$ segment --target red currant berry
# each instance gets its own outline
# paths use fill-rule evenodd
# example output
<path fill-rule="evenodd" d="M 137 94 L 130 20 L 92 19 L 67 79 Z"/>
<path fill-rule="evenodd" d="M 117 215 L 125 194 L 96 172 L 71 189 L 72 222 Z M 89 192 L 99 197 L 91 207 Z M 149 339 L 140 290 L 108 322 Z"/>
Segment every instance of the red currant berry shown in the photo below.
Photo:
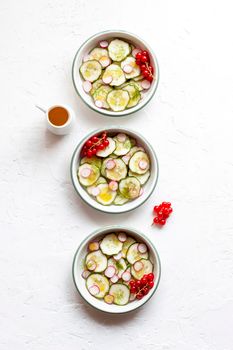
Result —
<path fill-rule="evenodd" d="M 149 73 L 148 69 L 146 69 L 142 71 L 143 76 L 146 78 L 151 74 Z"/>
<path fill-rule="evenodd" d="M 99 141 L 97 140 L 99 140 L 97 136 L 93 136 L 91 139 L 92 142 L 95 143 Z"/>
<path fill-rule="evenodd" d="M 152 75 L 148 75 L 150 76 L 146 77 L 146 81 L 147 80 L 150 82 L 154 81 L 153 80 L 153 76 Z"/>
<path fill-rule="evenodd" d="M 153 67 L 152 66 L 148 66 L 148 69 L 151 74 L 153 74 Z"/>
<path fill-rule="evenodd" d="M 166 220 L 165 219 L 161 219 L 159 222 L 159 224 L 163 226 L 164 225 L 166 224 Z"/>
<path fill-rule="evenodd" d="M 136 56 L 136 60 L 139 60 L 140 61 L 142 56 L 142 52 L 140 52 L 142 51 L 138 52 Z"/>
<path fill-rule="evenodd" d="M 148 287 L 144 287 L 142 291 L 144 295 L 147 295 L 149 291 L 149 288 Z"/>
<path fill-rule="evenodd" d="M 149 281 L 148 284 L 148 285 L 150 289 L 153 288 L 154 284 L 154 282 L 153 281 Z"/>
<path fill-rule="evenodd" d="M 169 209 L 165 207 L 163 210 L 163 215 L 165 219 L 168 218 L 169 214 Z"/>
<path fill-rule="evenodd" d="M 135 285 L 135 281 L 134 280 L 130 280 L 129 284 L 130 286 Z"/>
<path fill-rule="evenodd" d="M 173 209 L 172 208 L 168 208 L 168 210 L 169 216 L 173 211 Z"/>
<path fill-rule="evenodd" d="M 92 141 L 90 140 L 88 140 L 85 145 L 86 145 L 87 149 L 88 148 L 92 146 Z"/>
<path fill-rule="evenodd" d="M 142 55 L 144 55 L 148 57 L 149 57 L 149 55 L 148 51 L 144 50 L 142 51 Z"/>
<path fill-rule="evenodd" d="M 137 299 L 140 300 L 143 298 L 143 295 L 140 291 L 136 296 Z"/>
<path fill-rule="evenodd" d="M 84 152 L 85 151 L 87 150 L 87 146 L 85 144 L 83 147 Z"/>
<path fill-rule="evenodd" d="M 135 283 L 136 287 L 139 288 L 141 287 L 141 281 L 139 280 L 138 279 Z"/>
<path fill-rule="evenodd" d="M 92 151 L 92 152 L 94 156 L 97 152 L 97 149 L 95 147 L 91 149 L 93 150 Z"/>
<path fill-rule="evenodd" d="M 154 279 L 154 274 L 153 273 L 149 273 L 147 276 L 147 280 L 149 281 L 153 281 Z"/>
<path fill-rule="evenodd" d="M 154 225 L 155 224 L 158 224 L 159 222 L 159 218 L 157 217 L 156 216 L 153 220 Z"/>
<path fill-rule="evenodd" d="M 140 68 L 142 72 L 143 71 L 148 68 L 147 67 L 145 64 L 141 64 Z"/>
<path fill-rule="evenodd" d="M 87 152 L 87 157 L 90 158 L 91 158 L 93 154 L 92 152 L 93 151 L 89 149 Z"/>
<path fill-rule="evenodd" d="M 103 150 L 104 148 L 104 144 L 101 144 L 97 146 L 98 151 L 99 150 Z"/>
<path fill-rule="evenodd" d="M 161 219 L 163 218 L 163 211 L 161 209 L 158 213 L 158 218 Z"/>
<path fill-rule="evenodd" d="M 144 276 L 143 276 L 140 281 L 141 281 L 141 285 L 144 286 L 147 284 L 147 278 Z"/>
<path fill-rule="evenodd" d="M 136 63 L 139 67 L 141 65 L 141 61 L 137 59 L 136 58 Z"/>
<path fill-rule="evenodd" d="M 154 206 L 153 210 L 156 214 L 159 210 L 158 211 L 159 207 L 158 206 Z"/>
<path fill-rule="evenodd" d="M 87 152 L 85 150 L 83 153 L 84 158 L 86 155 L 87 157 Z"/>
<path fill-rule="evenodd" d="M 146 63 L 144 62 L 148 62 L 148 57 L 146 55 L 142 55 L 140 60 L 142 61 L 140 62 Z"/>
<path fill-rule="evenodd" d="M 134 285 L 135 286 L 131 286 L 130 291 L 132 294 L 135 294 L 137 290 L 136 286 Z"/>
<path fill-rule="evenodd" d="M 109 141 L 107 139 L 103 141 L 104 146 L 107 147 L 109 145 Z"/>

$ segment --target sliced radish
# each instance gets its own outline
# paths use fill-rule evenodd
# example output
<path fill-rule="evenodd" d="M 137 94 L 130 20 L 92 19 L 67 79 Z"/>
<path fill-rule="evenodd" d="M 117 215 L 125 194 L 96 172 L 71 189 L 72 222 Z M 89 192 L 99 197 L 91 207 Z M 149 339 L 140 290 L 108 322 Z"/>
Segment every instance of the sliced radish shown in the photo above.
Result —
<path fill-rule="evenodd" d="M 109 58 L 110 57 L 104 56 L 102 56 L 99 60 L 100 63 L 103 68 L 105 68 L 110 65 L 111 61 Z"/>
<path fill-rule="evenodd" d="M 97 196 L 100 194 L 100 189 L 97 187 L 93 187 L 91 191 L 92 195 L 96 197 Z"/>
<path fill-rule="evenodd" d="M 113 159 L 109 159 L 106 163 L 106 168 L 109 170 L 113 169 L 116 165 L 115 161 Z"/>
<path fill-rule="evenodd" d="M 141 83 L 142 88 L 147 90 L 148 89 L 150 88 L 151 84 L 148 80 L 143 80 Z"/>
<path fill-rule="evenodd" d="M 141 261 L 136 261 L 133 266 L 136 272 L 137 272 L 141 271 L 144 265 L 143 264 Z"/>
<path fill-rule="evenodd" d="M 92 271 L 95 270 L 96 266 L 96 264 L 94 260 L 90 260 L 86 263 L 88 270 Z"/>
<path fill-rule="evenodd" d="M 125 164 L 128 164 L 130 159 L 130 158 L 131 157 L 126 155 L 122 157 L 122 161 L 123 160 Z"/>
<path fill-rule="evenodd" d="M 99 43 L 99 44 L 101 48 L 107 48 L 109 44 L 108 43 L 108 42 L 104 40 Z"/>
<path fill-rule="evenodd" d="M 83 62 L 86 62 L 90 60 L 90 57 L 87 53 L 83 58 Z"/>
<path fill-rule="evenodd" d="M 110 84 L 111 83 L 113 79 L 112 76 L 106 76 L 108 77 L 103 77 L 102 79 L 105 84 Z"/>
<path fill-rule="evenodd" d="M 90 242 L 88 246 L 89 251 L 95 251 L 99 250 L 99 242 Z"/>
<path fill-rule="evenodd" d="M 147 168 L 148 164 L 148 162 L 147 161 L 142 159 L 142 160 L 139 161 L 139 165 L 140 169 L 145 170 Z"/>
<path fill-rule="evenodd" d="M 82 85 L 85 92 L 88 93 L 91 91 L 92 87 L 92 86 L 91 82 L 87 81 L 84 81 Z"/>
<path fill-rule="evenodd" d="M 118 282 L 119 278 L 117 275 L 115 275 L 110 279 L 112 283 L 114 283 Z"/>
<path fill-rule="evenodd" d="M 127 236 L 124 232 L 120 232 L 118 235 L 118 239 L 122 242 L 125 242 L 127 238 Z"/>
<path fill-rule="evenodd" d="M 122 279 L 126 282 L 127 282 L 131 279 L 131 275 L 129 271 L 125 271 L 122 275 Z"/>
<path fill-rule="evenodd" d="M 139 194 L 139 196 L 142 196 L 143 192 L 144 194 L 144 189 L 142 188 L 141 187 Z"/>
<path fill-rule="evenodd" d="M 134 301 L 136 298 L 136 294 L 131 293 L 130 296 L 129 300 L 132 301 Z"/>
<path fill-rule="evenodd" d="M 133 67 L 127 64 L 123 67 L 123 71 L 128 74 L 132 72 L 133 71 Z"/>
<path fill-rule="evenodd" d="M 89 290 L 90 294 L 94 296 L 98 294 L 100 291 L 99 287 L 97 285 L 93 285 L 89 287 Z"/>
<path fill-rule="evenodd" d="M 123 133 L 119 133 L 117 136 L 117 140 L 120 142 L 122 142 L 122 143 L 126 141 L 127 136 L 124 134 Z"/>
<path fill-rule="evenodd" d="M 141 50 L 137 48 L 136 48 L 132 50 L 132 55 L 135 59 L 137 54 L 137 53 L 141 52 Z"/>
<path fill-rule="evenodd" d="M 106 277 L 111 278 L 115 275 L 116 271 L 116 268 L 113 266 L 111 265 L 107 267 L 104 273 Z"/>
<path fill-rule="evenodd" d="M 114 300 L 114 299 L 113 295 L 107 294 L 106 296 L 105 294 L 104 301 L 108 304 L 112 304 Z"/>
<path fill-rule="evenodd" d="M 147 248 L 146 244 L 142 243 L 141 242 L 138 246 L 138 251 L 143 254 L 147 252 L 148 249 Z"/>
<path fill-rule="evenodd" d="M 82 274 L 82 277 L 85 279 L 89 278 L 87 277 L 92 273 L 90 271 L 86 270 L 84 270 Z"/>
<path fill-rule="evenodd" d="M 98 100 L 96 100 L 95 103 L 96 107 L 101 108 L 103 107 L 103 105 L 102 101 Z"/>
<path fill-rule="evenodd" d="M 87 168 L 83 168 L 81 172 L 81 176 L 84 178 L 88 178 L 91 174 L 91 169 Z"/>
<path fill-rule="evenodd" d="M 110 181 L 109 186 L 110 190 L 115 191 L 118 189 L 118 183 L 115 181 Z"/>
<path fill-rule="evenodd" d="M 117 253 L 119 254 L 113 255 L 113 258 L 117 261 L 121 259 L 122 257 L 122 252 Z"/>

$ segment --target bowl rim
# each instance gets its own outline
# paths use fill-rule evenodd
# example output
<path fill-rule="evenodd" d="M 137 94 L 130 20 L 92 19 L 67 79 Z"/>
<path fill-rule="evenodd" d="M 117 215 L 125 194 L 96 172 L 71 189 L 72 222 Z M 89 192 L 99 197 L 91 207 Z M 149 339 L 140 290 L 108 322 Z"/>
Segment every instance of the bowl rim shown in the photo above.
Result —
<path fill-rule="evenodd" d="M 136 209 L 142 205 L 147 201 L 154 191 L 157 185 L 159 176 L 159 164 L 157 156 L 154 150 L 149 141 L 148 141 L 138 132 L 131 129 L 119 126 L 109 126 L 109 127 L 97 129 L 98 130 L 94 130 L 86 135 L 82 139 L 75 148 L 72 155 L 70 165 L 70 174 L 72 183 L 74 188 L 76 192 L 79 196 L 86 204 L 90 206 L 96 210 L 109 214 L 120 214 L 129 212 Z M 110 129 L 118 129 L 119 131 L 123 131 L 127 133 L 127 131 L 137 135 L 138 137 L 142 139 L 149 148 L 152 153 L 155 160 L 156 168 L 156 177 L 152 188 L 148 193 L 148 194 L 143 201 L 139 204 L 130 209 L 126 210 L 123 210 L 123 204 L 122 206 L 122 210 L 117 212 L 110 212 L 106 210 L 104 210 L 105 206 L 103 206 L 103 209 L 97 208 L 90 202 L 83 198 L 83 197 L 79 192 L 78 188 L 76 187 L 76 183 L 73 176 L 73 170 L 72 172 L 75 157 L 77 152 L 77 149 L 83 144 L 85 140 L 94 134 L 98 134 L 104 131 L 112 130 Z"/>
<path fill-rule="evenodd" d="M 71 72 L 73 85 L 76 92 L 82 101 L 91 109 L 99 114 L 114 118 L 115 117 L 125 117 L 139 111 L 147 105 L 151 100 L 155 94 L 157 90 L 159 82 L 160 76 L 159 66 L 157 58 L 154 52 L 148 43 L 143 39 L 131 32 L 123 30 L 105 30 L 107 31 L 102 31 L 95 34 L 91 36 L 82 43 L 82 44 L 76 52 L 76 53 L 73 59 Z M 121 112 L 122 111 L 118 112 L 111 111 L 116 114 L 109 114 L 108 110 L 95 108 L 93 104 L 93 106 L 86 101 L 81 95 L 75 83 L 74 74 L 74 68 L 76 60 L 76 58 L 83 47 L 91 40 L 100 35 L 104 34 L 108 34 L 109 32 L 109 34 L 120 33 L 130 35 L 135 38 L 144 43 L 144 44 L 149 50 L 154 59 L 157 71 L 157 80 L 152 93 L 149 99 L 144 103 L 138 104 L 138 108 L 137 109 L 133 111 L 129 109 L 128 108 L 127 113 L 122 114 Z"/>
<path fill-rule="evenodd" d="M 145 235 L 140 231 L 130 226 L 122 225 L 108 225 L 106 226 L 102 226 L 95 230 L 83 239 L 76 250 L 73 258 L 72 265 L 72 277 L 75 287 L 79 294 L 86 303 L 95 309 L 104 313 L 112 314 L 113 315 L 124 314 L 132 312 L 140 308 L 148 302 L 152 297 L 155 293 L 158 288 L 160 282 L 161 276 L 161 262 L 159 254 L 152 241 Z M 124 231 L 125 230 L 130 231 L 137 234 L 142 237 L 145 241 L 148 241 L 150 245 L 153 249 L 158 263 L 158 277 L 154 289 L 149 297 L 145 301 L 145 302 L 130 310 L 121 312 L 114 312 L 103 310 L 93 305 L 89 302 L 85 298 L 80 291 L 76 282 L 74 269 L 75 271 L 75 265 L 77 258 L 78 254 L 83 246 L 84 245 L 94 236 L 98 234 L 100 235 L 104 233 L 104 231 L 112 230 L 116 230 L 115 229 Z"/>

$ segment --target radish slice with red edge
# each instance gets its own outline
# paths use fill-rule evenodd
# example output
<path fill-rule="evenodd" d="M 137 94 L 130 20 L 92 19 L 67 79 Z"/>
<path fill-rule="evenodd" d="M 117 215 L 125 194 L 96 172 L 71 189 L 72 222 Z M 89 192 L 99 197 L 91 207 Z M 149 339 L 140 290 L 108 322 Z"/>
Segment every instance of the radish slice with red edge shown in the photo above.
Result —
<path fill-rule="evenodd" d="M 110 65 L 111 61 L 107 56 L 104 56 L 100 58 L 99 61 L 102 67 L 105 68 Z"/>
<path fill-rule="evenodd" d="M 128 74 L 132 72 L 133 71 L 133 67 L 127 64 L 123 67 L 123 71 Z"/>
<path fill-rule="evenodd" d="M 92 273 L 90 271 L 86 270 L 84 270 L 82 274 L 82 277 L 85 279 L 89 278 L 87 277 Z"/>
<path fill-rule="evenodd" d="M 113 266 L 111 265 L 107 267 L 104 273 L 106 277 L 111 278 L 115 275 L 116 271 L 116 268 Z"/>
<path fill-rule="evenodd" d="M 128 163 L 130 159 L 130 157 L 126 155 L 122 157 L 122 160 L 126 163 L 124 164 L 128 164 Z"/>
<path fill-rule="evenodd" d="M 119 278 L 117 275 L 115 275 L 110 279 L 112 283 L 114 283 L 118 282 Z"/>
<path fill-rule="evenodd" d="M 114 299 L 113 295 L 107 294 L 106 296 L 105 294 L 104 301 L 108 304 L 112 304 L 114 300 Z"/>
<path fill-rule="evenodd" d="M 150 88 L 151 84 L 148 80 L 143 80 L 141 83 L 142 88 L 146 90 Z"/>
<path fill-rule="evenodd" d="M 111 83 L 113 79 L 112 76 L 106 76 L 108 77 L 103 77 L 102 79 L 105 84 L 110 84 Z"/>
<path fill-rule="evenodd" d="M 148 164 L 149 163 L 145 160 L 141 160 L 140 159 L 139 164 L 140 169 L 145 170 L 147 168 Z"/>
<path fill-rule="evenodd" d="M 87 81 L 84 81 L 82 85 L 85 92 L 88 93 L 91 91 L 92 87 L 92 86 L 91 82 Z"/>
<path fill-rule="evenodd" d="M 94 260 L 90 260 L 86 263 L 88 270 L 93 271 L 95 270 L 96 266 L 96 264 Z"/>
<path fill-rule="evenodd" d="M 100 189 L 97 187 L 93 187 L 92 192 L 91 190 L 92 195 L 96 197 L 97 196 L 100 194 Z"/>
<path fill-rule="evenodd" d="M 147 248 L 146 244 L 142 243 L 141 242 L 138 246 L 138 251 L 142 254 L 146 253 L 148 249 Z"/>
<path fill-rule="evenodd" d="M 110 181 L 109 185 L 109 189 L 113 191 L 116 191 L 118 188 L 118 183 L 117 182 L 112 180 L 113 181 Z"/>
<path fill-rule="evenodd" d="M 114 260 L 118 261 L 119 260 L 122 258 L 122 253 L 121 252 L 117 253 L 119 254 L 113 255 Z"/>
<path fill-rule="evenodd" d="M 120 232 L 118 235 L 118 239 L 122 242 L 125 242 L 127 238 L 127 236 L 124 232 Z"/>
<path fill-rule="evenodd" d="M 131 279 L 131 275 L 129 271 L 125 271 L 122 275 L 122 279 L 126 282 L 127 282 Z"/>
<path fill-rule="evenodd" d="M 131 293 L 130 296 L 129 300 L 132 301 L 134 301 L 136 298 L 136 294 Z"/>
<path fill-rule="evenodd" d="M 96 107 L 101 108 L 103 107 L 103 105 L 102 101 L 98 100 L 96 100 L 95 103 Z"/>
<path fill-rule="evenodd" d="M 109 159 L 106 163 L 106 168 L 109 170 L 113 169 L 116 165 L 115 161 L 113 159 Z"/>
<path fill-rule="evenodd" d="M 99 294 L 100 290 L 98 286 L 97 285 L 93 285 L 89 287 L 89 291 L 91 295 L 95 296 L 95 295 Z"/>
<path fill-rule="evenodd" d="M 83 62 L 86 62 L 90 60 L 90 57 L 87 53 L 83 58 Z"/>
<path fill-rule="evenodd" d="M 91 170 L 88 168 L 83 168 L 81 172 L 81 176 L 84 178 L 88 178 L 91 174 Z"/>
<path fill-rule="evenodd" d="M 136 261 L 133 265 L 135 271 L 137 272 L 141 271 L 144 265 L 143 264 L 141 261 Z"/>
<path fill-rule="evenodd" d="M 120 142 L 122 142 L 122 143 L 126 141 L 127 136 L 124 134 L 123 133 L 119 133 L 117 136 L 117 140 Z"/>
<path fill-rule="evenodd" d="M 132 50 L 132 55 L 135 59 L 137 54 L 137 53 L 141 52 L 141 50 L 137 48 L 136 48 Z"/>
<path fill-rule="evenodd" d="M 109 44 L 108 43 L 108 42 L 104 40 L 99 43 L 99 44 L 101 48 L 107 48 Z"/>

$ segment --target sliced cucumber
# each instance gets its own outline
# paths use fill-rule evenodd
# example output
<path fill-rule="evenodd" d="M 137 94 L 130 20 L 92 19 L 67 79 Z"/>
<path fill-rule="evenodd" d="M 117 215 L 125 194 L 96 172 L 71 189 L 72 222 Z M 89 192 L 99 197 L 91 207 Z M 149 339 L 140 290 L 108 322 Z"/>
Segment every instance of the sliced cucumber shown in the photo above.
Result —
<path fill-rule="evenodd" d="M 118 136 L 118 135 L 113 138 L 116 143 L 116 147 L 114 151 L 114 154 L 118 156 L 120 156 L 124 155 L 130 151 L 131 147 L 131 143 L 129 137 L 125 135 L 125 140 L 123 142 L 119 141 Z"/>
<path fill-rule="evenodd" d="M 144 253 L 140 253 L 138 249 L 138 247 L 139 243 L 133 243 L 128 249 L 126 256 L 126 258 L 130 264 L 134 264 L 137 261 L 143 259 L 148 259 L 148 252 Z"/>
<path fill-rule="evenodd" d="M 92 82 L 96 81 L 100 76 L 102 72 L 102 68 L 99 62 L 95 60 L 92 60 L 85 62 L 81 65 L 80 70 L 81 74 L 85 81 L 86 80 Z"/>
<path fill-rule="evenodd" d="M 136 146 L 137 143 L 135 139 L 134 138 L 130 138 L 131 146 L 132 147 Z"/>
<path fill-rule="evenodd" d="M 113 153 L 116 147 L 115 141 L 112 138 L 108 137 L 107 138 L 108 142 L 109 140 L 109 145 L 103 150 L 101 150 L 97 151 L 96 155 L 99 157 L 104 157 L 104 158 L 109 156 L 112 152 Z"/>
<path fill-rule="evenodd" d="M 92 85 L 92 88 L 90 92 L 91 95 L 93 95 L 98 88 L 102 85 L 103 85 L 103 83 L 102 79 L 100 79 L 96 80 Z"/>
<path fill-rule="evenodd" d="M 101 57 L 106 57 L 110 56 L 108 54 L 108 50 L 101 48 L 94 48 L 89 54 L 89 59 L 91 60 L 95 60 L 99 61 Z"/>
<path fill-rule="evenodd" d="M 111 191 L 109 188 L 108 184 L 100 184 L 96 187 L 100 190 L 100 192 L 96 197 L 96 199 L 100 204 L 105 205 L 110 205 L 114 200 L 117 194 L 117 192 L 115 191 Z"/>
<path fill-rule="evenodd" d="M 92 252 L 86 255 L 85 263 L 88 270 L 89 269 L 89 265 L 88 267 L 90 261 L 95 263 L 95 268 L 92 270 L 95 272 L 102 272 L 106 269 L 107 265 L 107 259 L 105 255 L 103 254 L 101 250 L 97 250 L 97 251 Z"/>
<path fill-rule="evenodd" d="M 130 99 L 128 92 L 123 90 L 114 90 L 110 92 L 107 97 L 107 101 L 111 109 L 116 112 L 119 111 L 123 111 L 127 106 Z"/>
<path fill-rule="evenodd" d="M 131 238 L 133 237 L 128 236 L 126 240 L 123 244 L 122 251 L 121 249 L 122 253 L 122 257 L 125 258 L 127 254 L 128 249 L 132 244 L 136 242 L 135 239 Z"/>
<path fill-rule="evenodd" d="M 129 199 L 125 197 L 121 194 L 117 194 L 116 199 L 115 197 L 114 204 L 117 205 L 122 205 L 128 202 L 129 200 Z"/>
<path fill-rule="evenodd" d="M 117 274 L 120 279 L 123 273 L 127 268 L 127 265 L 124 259 L 122 258 L 119 260 L 118 261 L 113 258 L 109 258 L 111 259 L 108 259 L 108 266 L 114 266 L 116 270 L 116 274 Z"/>
<path fill-rule="evenodd" d="M 115 159 L 119 157 L 115 154 L 113 153 L 109 155 L 109 158 Z"/>
<path fill-rule="evenodd" d="M 107 255 L 113 255 L 117 254 L 121 251 L 123 244 L 123 243 L 119 241 L 118 237 L 113 233 L 106 235 L 103 239 L 100 245 L 100 247 L 103 253 Z"/>
<path fill-rule="evenodd" d="M 138 151 L 143 151 L 145 150 L 141 147 L 135 146 L 133 146 L 130 150 L 125 156 L 124 158 L 123 156 L 123 160 L 127 166 L 129 162 L 131 157 Z"/>
<path fill-rule="evenodd" d="M 102 103 L 103 108 L 108 109 L 109 109 L 109 106 L 107 102 L 107 96 L 110 91 L 112 91 L 112 88 L 110 86 L 106 85 L 102 85 L 97 89 L 96 89 L 93 95 L 94 102 L 95 101 L 101 101 Z"/>
<path fill-rule="evenodd" d="M 81 162 L 81 165 L 85 163 L 92 164 L 99 168 L 101 167 L 102 163 L 101 159 L 97 158 L 99 157 L 93 156 L 91 158 L 85 157 L 82 158 L 80 164 Z"/>
<path fill-rule="evenodd" d="M 96 182 L 100 175 L 100 171 L 99 168 L 92 164 L 84 163 L 83 165 L 79 166 L 78 173 L 78 177 L 81 184 L 86 187 L 89 186 L 90 186 Z M 90 175 L 87 177 L 83 177 L 82 173 L 83 171 L 83 169 L 89 169 Z"/>
<path fill-rule="evenodd" d="M 119 186 L 119 190 L 121 194 L 125 197 L 129 199 L 134 199 L 138 197 L 139 197 L 141 186 L 139 180 L 134 177 L 128 177 L 120 181 Z"/>
<path fill-rule="evenodd" d="M 108 293 L 109 289 L 109 281 L 106 277 L 102 275 L 97 273 L 90 274 L 86 281 L 86 286 L 88 290 L 89 291 L 92 286 L 97 286 L 99 290 L 99 293 L 95 295 L 94 296 L 99 299 L 104 298 L 104 296 Z"/>
<path fill-rule="evenodd" d="M 129 302 L 130 292 L 129 287 L 124 284 L 117 283 L 112 285 L 111 286 L 108 293 L 114 297 L 114 304 L 121 305 L 119 306 L 125 305 Z"/>
<path fill-rule="evenodd" d="M 140 279 L 144 276 L 142 275 L 148 274 L 153 272 L 153 265 L 150 260 L 144 259 L 140 259 L 139 261 L 144 265 L 140 271 L 136 271 L 134 268 L 134 265 L 131 266 L 131 272 L 132 276 L 136 279 Z"/>
<path fill-rule="evenodd" d="M 131 176 L 132 176 L 138 179 L 141 185 L 144 185 L 148 180 L 150 176 L 150 172 L 149 170 L 144 174 L 138 175 L 140 174 L 135 173 L 130 170 L 129 169 L 128 175 Z"/>
<path fill-rule="evenodd" d="M 110 58 L 114 61 L 120 62 L 120 61 L 124 60 L 124 58 L 128 56 L 131 51 L 131 49 L 130 45 L 126 42 L 122 40 L 118 39 L 113 39 L 115 40 L 112 40 L 108 47 L 109 54 Z"/>
<path fill-rule="evenodd" d="M 92 192 L 95 187 L 100 184 L 106 184 L 107 182 L 105 178 L 100 176 L 96 182 L 91 186 L 89 186 L 86 188 L 88 193 L 91 195 L 93 195 Z"/>
<path fill-rule="evenodd" d="M 140 81 L 144 79 L 144 76 L 142 75 L 140 75 L 132 79 L 135 81 L 136 82 Z"/>
<path fill-rule="evenodd" d="M 136 105 L 137 105 L 141 98 L 141 96 L 140 92 L 133 84 L 129 83 L 125 87 L 124 86 L 122 90 L 124 90 L 128 92 L 130 97 L 129 104 L 128 102 L 127 108 L 130 108 L 135 106 Z"/>
<path fill-rule="evenodd" d="M 133 81 L 135 80 L 130 80 L 130 84 L 131 84 L 137 89 L 140 91 L 144 90 L 143 89 L 141 85 L 142 84 L 138 84 L 140 83 Z"/>
<path fill-rule="evenodd" d="M 149 170 L 150 166 L 150 161 L 146 153 L 142 151 L 137 151 L 131 158 L 129 162 L 129 167 L 132 172 L 139 174 L 144 174 Z M 140 165 L 142 161 L 143 163 L 143 169 Z"/>
<path fill-rule="evenodd" d="M 135 58 L 130 56 L 131 57 L 127 57 L 124 61 L 121 62 L 121 68 L 124 69 L 122 68 L 126 65 L 128 65 L 132 67 L 132 69 L 131 73 L 125 73 L 126 79 L 131 79 L 139 76 L 141 71 L 140 72 L 140 67 L 136 64 L 136 60 Z"/>
<path fill-rule="evenodd" d="M 115 159 L 114 161 L 116 165 L 115 166 L 113 169 L 107 169 L 105 170 L 106 176 L 108 179 L 116 181 L 120 181 L 120 180 L 125 178 L 127 175 L 127 168 L 124 162 L 120 159 Z"/>
<path fill-rule="evenodd" d="M 102 78 L 104 82 L 107 78 L 111 77 L 112 79 L 110 83 L 111 86 L 118 86 L 122 84 L 126 81 L 125 75 L 123 71 L 120 66 L 115 64 L 110 64 L 105 70 Z"/>

